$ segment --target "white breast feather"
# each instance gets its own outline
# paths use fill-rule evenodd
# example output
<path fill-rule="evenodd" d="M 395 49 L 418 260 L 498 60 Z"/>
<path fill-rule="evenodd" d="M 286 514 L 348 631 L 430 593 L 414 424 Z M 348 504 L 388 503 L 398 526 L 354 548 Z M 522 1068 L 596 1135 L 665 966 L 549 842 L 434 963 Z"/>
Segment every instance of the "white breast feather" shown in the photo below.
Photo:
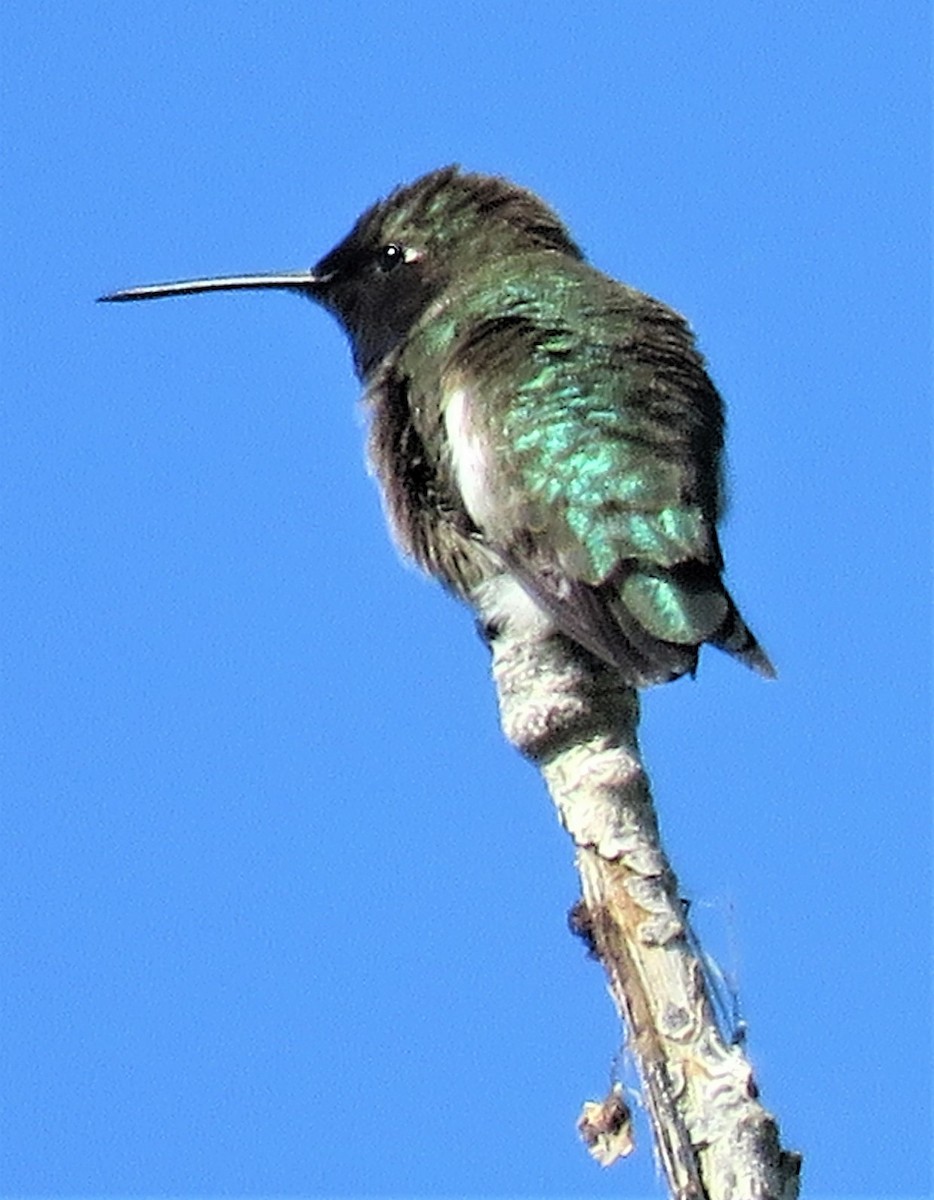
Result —
<path fill-rule="evenodd" d="M 444 420 L 453 474 L 463 502 L 472 520 L 482 530 L 488 530 L 496 523 L 492 490 L 493 465 L 489 448 L 471 425 L 470 403 L 467 388 L 460 387 L 451 391 L 444 414 Z"/>
<path fill-rule="evenodd" d="M 542 609 L 533 597 L 517 579 L 507 573 L 503 573 L 484 582 L 474 590 L 472 598 L 486 621 L 509 633 L 513 637 L 522 637 L 528 640 L 539 640 L 555 632 L 556 626 L 552 617 Z"/>
<path fill-rule="evenodd" d="M 463 502 L 471 518 L 480 530 L 494 539 L 510 524 L 506 513 L 495 506 L 508 503 L 508 494 L 501 485 L 497 496 L 494 486 L 495 461 L 490 446 L 472 427 L 469 394 L 465 387 L 456 387 L 450 392 L 444 418 L 452 471 Z M 528 637 L 542 637 L 554 631 L 554 622 L 519 581 L 505 571 L 483 583 L 473 592 L 473 601 L 487 620 L 517 636 L 521 633 Z"/>

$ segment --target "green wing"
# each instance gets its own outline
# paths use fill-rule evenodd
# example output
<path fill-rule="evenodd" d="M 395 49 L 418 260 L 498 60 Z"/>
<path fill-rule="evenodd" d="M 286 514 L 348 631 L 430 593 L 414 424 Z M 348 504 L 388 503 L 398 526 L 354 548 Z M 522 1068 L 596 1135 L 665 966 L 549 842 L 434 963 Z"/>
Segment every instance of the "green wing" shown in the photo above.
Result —
<path fill-rule="evenodd" d="M 468 392 L 477 429 L 483 431 L 495 469 L 491 483 L 500 493 L 482 532 L 495 552 L 569 636 L 622 669 L 633 684 L 656 682 L 695 670 L 699 644 L 714 641 L 767 673 L 771 668 L 738 613 L 721 580 L 722 560 L 715 528 L 720 510 L 720 459 L 723 437 L 722 405 L 683 320 L 666 307 L 592 272 L 557 280 L 553 292 L 538 286 L 515 298 L 508 313 L 474 323 L 450 360 L 447 382 Z"/>

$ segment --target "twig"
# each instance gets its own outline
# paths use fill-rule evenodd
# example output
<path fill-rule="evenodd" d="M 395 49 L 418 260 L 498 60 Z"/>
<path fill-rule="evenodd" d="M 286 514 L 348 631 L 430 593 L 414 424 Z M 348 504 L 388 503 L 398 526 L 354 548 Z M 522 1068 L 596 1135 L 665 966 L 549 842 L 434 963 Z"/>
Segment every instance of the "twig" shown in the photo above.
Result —
<path fill-rule="evenodd" d="M 506 632 L 494 641 L 494 670 L 503 729 L 510 742 L 540 767 L 563 824 L 575 842 L 583 897 L 573 916 L 606 969 L 613 998 L 628 1033 L 628 1047 L 638 1067 L 659 1161 L 675 1200 L 796 1200 L 801 1156 L 781 1148 L 776 1120 L 760 1105 L 751 1067 L 740 1046 L 724 1043 L 706 987 L 703 966 L 688 936 L 676 879 L 661 846 L 657 821 L 637 742 L 638 693 L 621 685 L 616 674 L 560 635 L 537 641 L 511 639 Z M 621 1099 L 614 1091 L 601 1111 L 588 1108 L 580 1124 L 596 1157 L 607 1163 L 627 1150 L 613 1150 L 613 1124 Z"/>

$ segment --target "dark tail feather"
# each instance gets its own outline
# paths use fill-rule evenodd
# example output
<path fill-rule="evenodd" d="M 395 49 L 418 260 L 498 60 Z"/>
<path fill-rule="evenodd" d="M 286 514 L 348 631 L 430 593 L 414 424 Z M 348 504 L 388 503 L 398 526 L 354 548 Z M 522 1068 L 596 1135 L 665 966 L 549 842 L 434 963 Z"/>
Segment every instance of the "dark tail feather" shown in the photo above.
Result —
<path fill-rule="evenodd" d="M 776 670 L 765 652 L 743 620 L 732 600 L 729 596 L 730 610 L 724 623 L 716 635 L 710 638 L 711 643 L 735 657 L 766 678 L 773 679 L 777 677 Z"/>

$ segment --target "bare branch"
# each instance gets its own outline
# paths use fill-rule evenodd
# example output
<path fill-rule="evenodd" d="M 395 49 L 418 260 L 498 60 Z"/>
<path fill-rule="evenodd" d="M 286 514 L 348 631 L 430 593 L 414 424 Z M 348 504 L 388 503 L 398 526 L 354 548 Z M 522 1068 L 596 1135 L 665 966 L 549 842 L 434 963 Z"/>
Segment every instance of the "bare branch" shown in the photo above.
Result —
<path fill-rule="evenodd" d="M 513 639 L 506 633 L 494 642 L 494 670 L 503 729 L 510 741 L 539 765 L 563 824 L 576 844 L 582 896 L 572 918 L 605 967 L 613 999 L 627 1031 L 629 1049 L 638 1067 L 659 1161 L 675 1200 L 796 1200 L 801 1157 L 780 1147 L 777 1122 L 761 1105 L 750 1064 L 739 1046 L 726 1044 L 717 1025 L 702 964 L 688 935 L 676 879 L 661 846 L 657 821 L 637 742 L 639 704 L 636 692 L 621 685 L 616 674 L 560 635 L 534 641 Z M 613 1091 L 602 1105 L 587 1107 L 579 1125 L 597 1160 L 610 1163 L 626 1151 L 626 1117 L 618 1115 Z"/>

